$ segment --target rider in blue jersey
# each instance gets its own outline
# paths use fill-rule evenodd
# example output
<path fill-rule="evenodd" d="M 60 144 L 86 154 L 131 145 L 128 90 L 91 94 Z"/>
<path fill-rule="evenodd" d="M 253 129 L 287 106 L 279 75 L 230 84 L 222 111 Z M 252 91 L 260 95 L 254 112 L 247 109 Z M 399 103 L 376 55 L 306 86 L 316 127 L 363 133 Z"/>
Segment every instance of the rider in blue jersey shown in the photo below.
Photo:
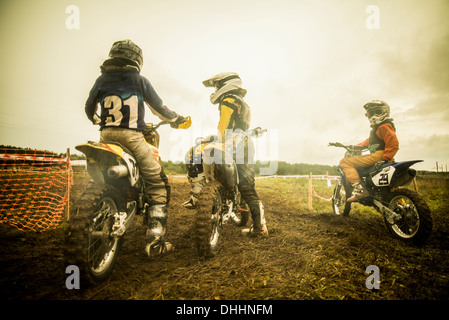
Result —
<path fill-rule="evenodd" d="M 90 91 L 85 107 L 86 116 L 95 124 L 100 124 L 100 142 L 116 142 L 127 148 L 135 157 L 144 180 L 149 206 L 146 213 L 148 217 L 147 243 L 145 251 L 151 257 L 166 253 L 174 249 L 170 243 L 163 240 L 166 229 L 167 215 L 167 189 L 162 177 L 163 171 L 159 162 L 153 155 L 152 151 L 146 142 L 142 133 L 146 126 L 144 121 L 145 111 L 145 104 L 147 104 L 151 111 L 162 120 L 169 121 L 172 128 L 177 128 L 179 124 L 185 122 L 185 118 L 166 107 L 148 80 L 139 74 L 143 63 L 143 57 L 142 50 L 130 40 L 122 40 L 114 43 L 109 53 L 109 58 L 100 66 L 101 74 Z M 100 114 L 96 112 L 100 105 Z"/>

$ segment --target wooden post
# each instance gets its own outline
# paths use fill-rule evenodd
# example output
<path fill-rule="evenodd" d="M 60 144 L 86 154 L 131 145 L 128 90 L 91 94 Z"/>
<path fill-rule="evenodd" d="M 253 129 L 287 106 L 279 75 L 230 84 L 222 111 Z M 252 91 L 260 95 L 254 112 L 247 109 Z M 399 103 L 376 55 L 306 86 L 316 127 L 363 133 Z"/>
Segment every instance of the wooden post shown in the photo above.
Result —
<path fill-rule="evenodd" d="M 70 182 L 71 184 L 70 178 L 71 180 L 70 171 L 70 148 L 67 148 L 67 192 L 67 196 L 66 215 L 66 221 L 68 221 L 70 217 L 69 209 L 70 199 Z"/>
<path fill-rule="evenodd" d="M 310 171 L 309 176 L 309 186 L 308 190 L 309 188 L 308 197 L 308 209 L 311 210 L 312 210 L 312 174 Z"/>
<path fill-rule="evenodd" d="M 417 187 L 416 176 L 413 180 L 414 187 L 416 192 L 418 193 L 418 185 Z"/>

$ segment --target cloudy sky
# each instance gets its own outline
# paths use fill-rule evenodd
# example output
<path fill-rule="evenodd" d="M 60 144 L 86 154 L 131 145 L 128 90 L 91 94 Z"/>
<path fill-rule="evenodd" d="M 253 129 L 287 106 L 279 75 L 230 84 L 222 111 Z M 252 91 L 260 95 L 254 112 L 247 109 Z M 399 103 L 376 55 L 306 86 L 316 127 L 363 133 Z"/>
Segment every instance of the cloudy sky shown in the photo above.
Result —
<path fill-rule="evenodd" d="M 2 48 L 0 55 L 0 144 L 62 152 L 88 140 L 99 140 L 99 131 L 85 117 L 84 106 L 89 91 L 100 72 L 99 68 L 114 41 L 130 38 L 144 50 L 144 65 L 141 73 L 148 78 L 168 107 L 183 115 L 191 115 L 193 126 L 185 131 L 161 128 L 161 155 L 166 160 L 181 160 L 185 152 L 197 136 L 215 133 L 218 120 L 218 110 L 209 100 L 211 90 L 202 86 L 203 80 L 217 73 L 231 71 L 239 73 L 248 92 L 246 100 L 252 109 L 252 125 L 270 129 L 257 156 L 262 160 L 274 158 L 292 163 L 298 162 L 336 165 L 343 154 L 342 150 L 326 146 L 329 141 L 356 144 L 368 136 L 369 126 L 362 107 L 368 100 L 379 99 L 388 101 L 396 125 L 400 148 L 395 160 L 421 159 L 426 161 L 415 168 L 434 170 L 436 162 L 444 166 L 449 162 L 449 22 L 449 0 L 414 1 L 402 0 L 253 0 L 146 0 L 47 1 L 0 0 L 0 41 Z M 146 122 L 158 122 L 157 118 L 147 111 Z"/>

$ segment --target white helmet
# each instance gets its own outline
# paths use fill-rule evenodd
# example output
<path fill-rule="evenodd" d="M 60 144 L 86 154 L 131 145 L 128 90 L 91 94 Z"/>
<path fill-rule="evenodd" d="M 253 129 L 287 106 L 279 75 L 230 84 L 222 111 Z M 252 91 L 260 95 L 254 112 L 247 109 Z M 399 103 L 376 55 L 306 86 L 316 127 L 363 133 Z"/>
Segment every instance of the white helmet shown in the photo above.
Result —
<path fill-rule="evenodd" d="M 213 104 L 217 103 L 224 94 L 230 93 L 234 93 L 242 97 L 246 96 L 247 90 L 241 87 L 242 82 L 238 74 L 233 72 L 224 72 L 226 73 L 221 73 L 214 76 L 208 79 L 203 81 L 203 85 L 206 87 L 215 87 L 216 91 L 211 95 L 210 100 Z"/>
<path fill-rule="evenodd" d="M 371 127 L 373 127 L 387 120 L 393 120 L 390 118 L 390 109 L 389 105 L 385 102 L 381 100 L 374 100 L 372 101 L 367 103 L 363 106 L 366 111 L 365 115 L 369 120 Z"/>

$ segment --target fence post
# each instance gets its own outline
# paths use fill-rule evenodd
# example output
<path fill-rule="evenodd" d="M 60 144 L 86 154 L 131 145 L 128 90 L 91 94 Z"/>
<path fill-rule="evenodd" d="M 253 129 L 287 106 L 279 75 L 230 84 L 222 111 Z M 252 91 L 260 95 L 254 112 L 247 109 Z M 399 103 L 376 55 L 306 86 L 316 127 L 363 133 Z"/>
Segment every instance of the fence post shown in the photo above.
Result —
<path fill-rule="evenodd" d="M 328 171 L 326 171 L 326 175 L 327 185 L 329 187 L 331 187 L 331 180 L 330 182 Z"/>
<path fill-rule="evenodd" d="M 308 209 L 311 210 L 312 210 L 312 174 L 310 171 L 309 176 L 309 186 L 308 190 L 309 188 L 308 197 Z"/>
<path fill-rule="evenodd" d="M 71 182 L 70 169 L 70 148 L 67 148 L 67 197 L 66 216 L 66 221 L 68 221 L 70 217 L 69 217 L 70 193 L 70 186 Z"/>
<path fill-rule="evenodd" d="M 413 180 L 414 187 L 416 192 L 418 193 L 418 188 L 416 178 L 416 176 Z"/>

